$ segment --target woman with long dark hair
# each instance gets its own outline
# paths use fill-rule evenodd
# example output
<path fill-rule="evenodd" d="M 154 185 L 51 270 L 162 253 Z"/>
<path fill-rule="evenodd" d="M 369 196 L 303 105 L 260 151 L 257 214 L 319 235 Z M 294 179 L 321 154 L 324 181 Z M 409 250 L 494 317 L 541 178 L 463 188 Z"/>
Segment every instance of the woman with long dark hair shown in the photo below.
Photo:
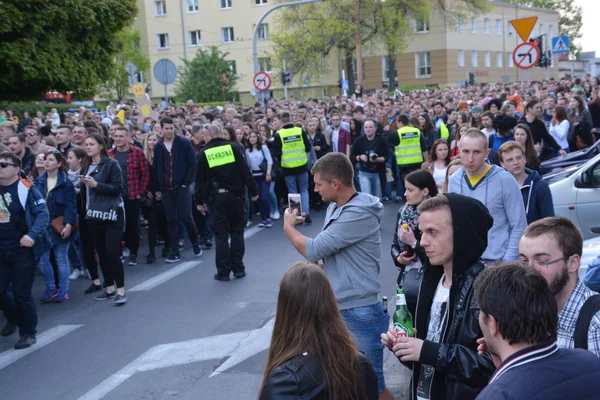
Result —
<path fill-rule="evenodd" d="M 127 303 L 127 298 L 125 293 L 123 264 L 120 259 L 120 248 L 124 225 L 124 218 L 123 200 L 121 196 L 123 182 L 121 170 L 117 161 L 109 157 L 105 140 L 101 135 L 91 133 L 85 141 L 86 156 L 82 162 L 80 181 L 82 185 L 80 193 L 83 208 L 81 214 L 90 235 L 81 237 L 85 249 L 96 248 L 104 280 L 104 292 L 94 298 L 99 301 L 114 299 L 115 304 L 120 305 Z M 91 270 L 93 291 L 101 290 L 99 277 L 96 270 L 94 275 Z M 90 238 L 93 243 L 86 243 Z"/>
<path fill-rule="evenodd" d="M 431 149 L 432 145 L 435 140 L 439 139 L 439 133 L 432 121 L 430 117 L 427 113 L 421 113 L 418 118 L 419 120 L 419 129 L 421 129 L 422 134 L 425 139 L 426 144 L 428 151 Z"/>
<path fill-rule="evenodd" d="M 593 122 L 590 112 L 585 107 L 585 102 L 583 97 L 576 95 L 571 99 L 570 106 L 573 111 L 571 125 L 568 137 L 569 147 L 571 151 L 581 150 L 589 147 L 595 142 L 595 138 L 591 131 L 593 126 Z"/>
<path fill-rule="evenodd" d="M 262 122 L 258 124 L 257 130 L 261 138 L 262 143 L 266 145 L 271 153 L 271 156 L 273 160 L 273 164 L 279 163 L 279 160 L 276 160 L 273 156 L 274 140 L 271 129 L 266 122 Z M 277 221 L 280 217 L 279 208 L 279 204 L 277 196 L 275 191 L 276 181 L 272 180 L 269 186 L 269 196 L 270 218 Z"/>
<path fill-rule="evenodd" d="M 568 152 L 569 150 L 568 138 L 568 134 L 570 129 L 570 124 L 567 111 L 564 107 L 560 106 L 555 106 L 553 116 L 549 130 L 550 135 L 552 136 L 562 149 Z"/>
<path fill-rule="evenodd" d="M 261 227 L 272 228 L 272 221 L 270 217 L 269 195 L 269 191 L 271 180 L 271 173 L 273 162 L 270 151 L 266 145 L 262 143 L 262 137 L 253 131 L 249 135 L 248 139 L 250 147 L 246 151 L 246 159 L 255 180 L 259 189 L 259 197 L 258 202 L 261 221 L 258 226 Z M 266 164 L 266 170 L 262 170 L 263 163 Z"/>
<path fill-rule="evenodd" d="M 422 169 L 430 173 L 433 177 L 439 190 L 442 188 L 445 180 L 447 167 L 451 160 L 448 142 L 446 139 L 437 139 L 432 146 L 429 155 L 429 159 L 422 164 Z"/>
<path fill-rule="evenodd" d="M 523 123 L 519 123 L 514 129 L 514 140 L 518 143 L 522 145 L 525 150 L 526 162 L 526 167 L 532 170 L 540 172 L 540 163 L 534 143 L 532 134 L 530 130 L 528 125 Z"/>
<path fill-rule="evenodd" d="M 359 353 L 342 318 L 329 280 L 320 266 L 306 262 L 300 262 L 289 269 L 281 280 L 276 315 L 267 364 L 259 397 L 260 400 L 277 400 L 293 398 L 312 399 L 363 400 L 375 400 L 379 398 L 375 371 L 365 356 Z"/>

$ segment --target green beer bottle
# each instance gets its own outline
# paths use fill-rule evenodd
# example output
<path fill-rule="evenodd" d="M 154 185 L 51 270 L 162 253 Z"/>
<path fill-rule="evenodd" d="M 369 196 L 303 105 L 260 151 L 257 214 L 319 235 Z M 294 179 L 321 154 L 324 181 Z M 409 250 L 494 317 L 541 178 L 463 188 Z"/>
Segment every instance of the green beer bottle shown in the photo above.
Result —
<path fill-rule="evenodd" d="M 396 301 L 396 310 L 393 316 L 393 323 L 394 329 L 398 336 L 407 337 L 414 337 L 413 329 L 412 316 L 410 312 L 407 307 L 406 297 L 405 296 L 404 289 L 399 286 L 397 290 Z"/>

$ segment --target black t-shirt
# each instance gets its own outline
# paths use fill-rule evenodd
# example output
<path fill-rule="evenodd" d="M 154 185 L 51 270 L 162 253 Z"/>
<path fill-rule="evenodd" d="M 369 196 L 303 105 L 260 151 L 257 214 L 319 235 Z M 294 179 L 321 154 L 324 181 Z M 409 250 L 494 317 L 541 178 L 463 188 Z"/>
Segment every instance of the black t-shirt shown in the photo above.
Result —
<path fill-rule="evenodd" d="M 115 160 L 119 163 L 122 173 L 123 182 L 122 189 L 122 195 L 124 199 L 127 199 L 128 188 L 127 175 L 127 162 L 128 152 L 121 152 L 115 149 Z"/>
<path fill-rule="evenodd" d="M 383 157 L 387 159 L 388 155 L 388 149 L 386 140 L 377 136 L 372 140 L 368 140 L 365 134 L 365 136 L 358 137 L 352 146 L 351 159 L 355 161 L 357 156 L 364 155 L 368 156 L 372 152 L 376 153 L 378 157 Z M 385 163 L 374 163 L 370 161 L 364 162 L 359 162 L 359 170 L 366 172 L 379 172 L 385 170 Z"/>
<path fill-rule="evenodd" d="M 20 239 L 26 233 L 22 231 L 26 228 L 25 215 L 25 211 L 20 202 L 18 196 L 18 188 L 19 180 L 8 186 L 0 186 L 0 212 L 0 249 L 3 250 L 15 249 L 20 247 Z"/>

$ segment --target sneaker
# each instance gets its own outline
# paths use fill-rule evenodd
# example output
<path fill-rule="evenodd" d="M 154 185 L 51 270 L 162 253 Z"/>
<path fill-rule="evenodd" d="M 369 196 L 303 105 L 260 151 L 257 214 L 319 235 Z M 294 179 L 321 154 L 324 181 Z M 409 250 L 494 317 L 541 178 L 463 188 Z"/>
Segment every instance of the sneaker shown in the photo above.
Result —
<path fill-rule="evenodd" d="M 271 228 L 273 227 L 273 223 L 270 219 L 266 221 L 265 222 L 265 227 L 267 228 Z"/>
<path fill-rule="evenodd" d="M 130 257 L 131 253 L 129 248 L 125 247 L 123 250 L 123 254 L 122 252 L 123 257 L 127 258 Z"/>
<path fill-rule="evenodd" d="M 312 218 L 311 220 L 310 216 L 306 215 L 308 216 L 305 216 L 304 221 L 307 225 L 310 224 L 312 224 Z"/>
<path fill-rule="evenodd" d="M 25 349 L 30 347 L 37 342 L 36 338 L 32 336 L 21 336 L 18 342 L 14 345 L 14 349 L 16 350 Z"/>
<path fill-rule="evenodd" d="M 54 298 L 54 301 L 57 303 L 62 303 L 68 301 L 70 298 L 67 292 L 65 292 L 59 291 L 58 295 Z"/>
<path fill-rule="evenodd" d="M 15 333 L 18 327 L 16 324 L 13 324 L 7 321 L 6 323 L 0 332 L 0 334 L 2 337 L 6 337 L 10 336 Z"/>
<path fill-rule="evenodd" d="M 195 243 L 193 244 L 192 244 L 194 256 L 196 257 L 200 257 L 201 256 L 203 252 L 201 247 L 199 243 Z"/>
<path fill-rule="evenodd" d="M 156 261 L 156 257 L 154 253 L 150 253 L 147 257 L 146 262 L 147 264 L 151 264 L 155 262 Z"/>
<path fill-rule="evenodd" d="M 137 265 L 137 256 L 132 254 L 129 257 L 128 265 L 130 266 L 134 266 Z"/>
<path fill-rule="evenodd" d="M 156 244 L 159 245 L 163 245 L 165 242 L 162 238 L 158 238 L 156 241 Z"/>
<path fill-rule="evenodd" d="M 109 292 L 105 291 L 103 293 L 95 297 L 95 300 L 98 301 L 102 301 L 117 297 L 116 296 L 116 291 L 111 292 L 113 293 L 107 293 Z"/>
<path fill-rule="evenodd" d="M 127 298 L 126 295 L 121 295 L 117 294 L 115 297 L 114 302 L 116 305 L 123 305 L 127 302 Z"/>
<path fill-rule="evenodd" d="M 266 221 L 262 220 L 264 221 L 261 221 L 258 225 L 258 227 L 266 227 Z"/>
<path fill-rule="evenodd" d="M 89 294 L 102 290 L 102 286 L 101 285 L 97 285 L 93 283 L 84 291 L 84 294 Z"/>
<path fill-rule="evenodd" d="M 220 281 L 230 281 L 230 278 L 228 274 L 228 276 L 224 276 L 220 275 L 217 273 L 214 274 L 214 279 Z"/>
<path fill-rule="evenodd" d="M 390 202 L 390 198 L 388 196 L 384 196 L 382 199 L 382 201 L 388 203 L 386 202 Z"/>
<path fill-rule="evenodd" d="M 81 270 L 76 268 L 75 268 L 71 274 L 69 276 L 69 280 L 75 280 L 77 279 L 83 274 Z"/>
<path fill-rule="evenodd" d="M 183 250 L 185 246 L 185 242 L 184 241 L 180 241 L 178 245 L 179 249 L 179 250 Z"/>
<path fill-rule="evenodd" d="M 52 302 L 54 298 L 58 295 L 58 290 L 54 288 L 52 289 L 47 288 L 44 292 L 44 293 L 40 301 L 43 304 Z"/>
<path fill-rule="evenodd" d="M 272 213 L 271 218 L 274 220 L 276 220 L 280 219 L 280 215 L 279 211 L 276 211 Z"/>
<path fill-rule="evenodd" d="M 248 226 L 252 225 L 252 220 L 249 220 L 246 225 L 246 227 L 250 227 Z"/>
<path fill-rule="evenodd" d="M 180 255 L 179 253 L 172 253 L 166 258 L 165 262 L 169 263 L 173 263 L 178 262 L 181 260 Z"/>
<path fill-rule="evenodd" d="M 245 277 L 247 274 L 244 269 L 244 271 L 238 272 L 239 273 L 234 273 L 234 277 L 238 279 L 241 278 Z"/>
<path fill-rule="evenodd" d="M 213 245 L 213 244 L 212 240 L 208 239 L 207 238 L 204 242 L 204 246 L 208 249 L 211 249 Z"/>

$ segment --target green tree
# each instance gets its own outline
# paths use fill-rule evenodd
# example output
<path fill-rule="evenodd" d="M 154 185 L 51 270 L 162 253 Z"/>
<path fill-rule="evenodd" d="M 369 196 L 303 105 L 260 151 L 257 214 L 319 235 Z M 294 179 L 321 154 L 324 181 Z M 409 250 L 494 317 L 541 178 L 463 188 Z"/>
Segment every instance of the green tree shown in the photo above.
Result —
<path fill-rule="evenodd" d="M 199 49 L 192 60 L 182 60 L 184 64 L 179 69 L 179 76 L 175 90 L 175 93 L 178 100 L 184 102 L 191 99 L 197 102 L 206 102 L 232 100 L 238 98 L 238 94 L 235 88 L 238 77 L 232 66 L 232 62 L 225 59 L 230 53 L 223 53 L 215 46 L 211 46 L 207 50 Z"/>
<path fill-rule="evenodd" d="M 99 83 L 107 81 L 112 73 L 114 56 L 117 50 L 115 34 L 131 24 L 136 13 L 136 0 L 1 0 L 0 5 L 2 20 L 0 27 L 0 98 L 7 100 L 21 100 L 34 99 L 51 90 L 56 90 L 61 92 L 72 91 L 85 94 L 93 94 Z"/>
<path fill-rule="evenodd" d="M 582 49 L 580 45 L 575 41 L 582 37 L 581 29 L 582 25 L 582 7 L 576 5 L 574 0 L 505 0 L 508 2 L 527 6 L 550 9 L 558 11 L 560 15 L 559 22 L 559 35 L 566 35 L 569 39 L 569 52 L 572 57 L 577 58 Z M 547 43 L 551 46 L 551 38 L 547 38 Z"/>
<path fill-rule="evenodd" d="M 147 56 L 144 55 L 139 46 L 141 39 L 141 33 L 128 26 L 116 34 L 115 39 L 117 46 L 117 52 L 114 58 L 114 67 L 111 71 L 109 80 L 100 86 L 99 90 L 103 97 L 113 99 L 119 101 L 128 95 L 129 87 L 129 74 L 124 67 L 131 61 L 137 68 L 137 73 L 147 73 L 150 68 L 150 62 Z"/>

